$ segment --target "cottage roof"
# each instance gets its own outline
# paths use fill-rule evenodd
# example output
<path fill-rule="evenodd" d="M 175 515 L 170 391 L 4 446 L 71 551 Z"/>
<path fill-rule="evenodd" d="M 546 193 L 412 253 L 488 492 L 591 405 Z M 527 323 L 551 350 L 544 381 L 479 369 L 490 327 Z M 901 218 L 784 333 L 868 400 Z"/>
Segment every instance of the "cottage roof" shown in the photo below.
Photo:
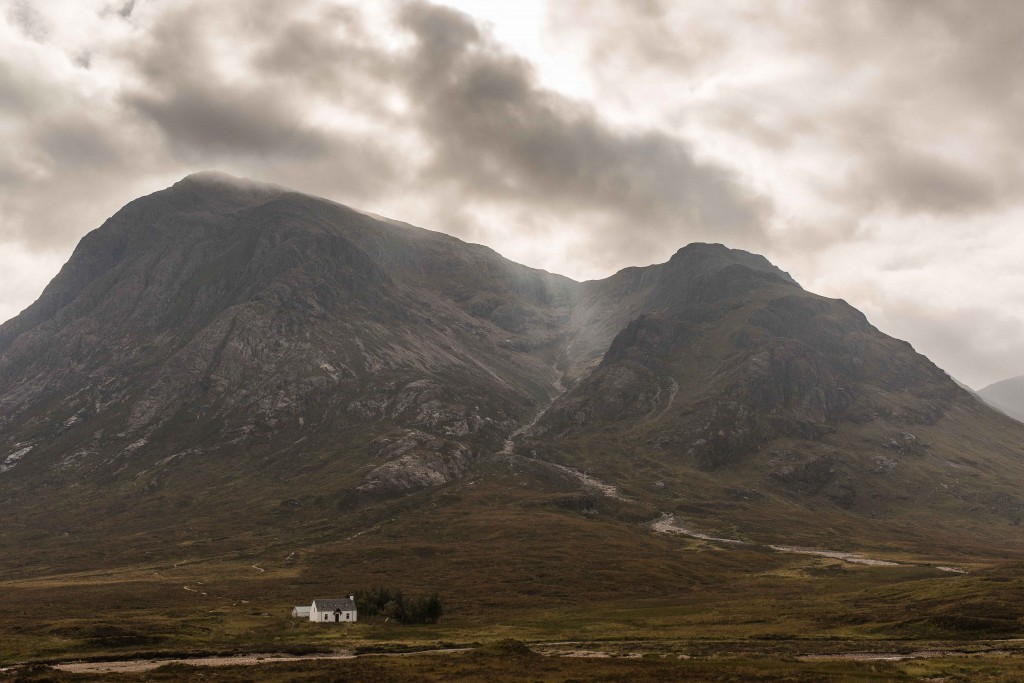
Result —
<path fill-rule="evenodd" d="M 312 607 L 320 612 L 339 610 L 344 611 L 354 611 L 356 608 L 354 601 L 349 598 L 341 598 L 337 599 L 314 599 Z"/>

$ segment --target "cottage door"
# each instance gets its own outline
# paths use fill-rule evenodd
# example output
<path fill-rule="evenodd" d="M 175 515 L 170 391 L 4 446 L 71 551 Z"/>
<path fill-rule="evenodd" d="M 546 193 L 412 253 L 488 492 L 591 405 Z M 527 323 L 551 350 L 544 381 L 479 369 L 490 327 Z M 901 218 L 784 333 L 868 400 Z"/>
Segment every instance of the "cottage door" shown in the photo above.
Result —
<path fill-rule="evenodd" d="M 340 620 L 340 613 L 336 611 L 334 615 L 335 617 L 335 622 L 339 622 Z"/>

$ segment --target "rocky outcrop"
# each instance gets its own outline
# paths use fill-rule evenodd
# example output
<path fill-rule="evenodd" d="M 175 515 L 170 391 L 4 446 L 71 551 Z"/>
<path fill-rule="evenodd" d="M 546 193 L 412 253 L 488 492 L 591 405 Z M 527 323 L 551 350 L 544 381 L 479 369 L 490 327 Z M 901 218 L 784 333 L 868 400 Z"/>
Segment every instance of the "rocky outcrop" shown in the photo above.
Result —
<path fill-rule="evenodd" d="M 463 476 L 468 470 L 476 455 L 472 450 L 463 444 L 414 431 L 410 431 L 394 437 L 380 437 L 372 442 L 368 454 L 372 461 L 387 460 L 384 464 L 378 466 L 369 472 L 357 490 L 364 492 L 382 493 L 399 493 L 420 488 L 445 484 Z"/>

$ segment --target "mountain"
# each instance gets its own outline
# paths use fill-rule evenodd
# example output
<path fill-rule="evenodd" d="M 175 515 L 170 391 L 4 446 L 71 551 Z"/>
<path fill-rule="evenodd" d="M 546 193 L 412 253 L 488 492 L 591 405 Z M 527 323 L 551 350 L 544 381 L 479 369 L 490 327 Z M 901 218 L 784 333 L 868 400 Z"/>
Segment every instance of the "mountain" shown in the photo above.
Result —
<path fill-rule="evenodd" d="M 994 383 L 978 391 L 977 395 L 985 402 L 1017 420 L 1024 422 L 1024 375 Z"/>
<path fill-rule="evenodd" d="M 504 436 L 551 393 L 550 348 L 568 311 L 575 282 L 509 262 L 492 251 L 439 234 L 373 218 L 332 203 L 277 188 L 247 184 L 223 176 L 202 174 L 130 204 L 85 239 L 37 302 L 0 329 L 0 409 L 5 445 L 14 454 L 3 467 L 25 471 L 101 476 L 138 470 L 155 462 L 195 459 L 232 444 L 302 442 L 301 450 L 330 448 L 342 433 L 372 425 L 382 440 L 392 433 L 435 444 L 445 467 L 459 469 L 468 455 L 500 448 Z"/>
<path fill-rule="evenodd" d="M 690 245 L 661 266 L 644 269 L 641 279 L 628 271 L 589 286 L 596 291 L 624 293 L 636 303 L 597 366 L 554 402 L 539 420 L 530 446 L 542 459 L 580 466 L 631 488 L 639 498 L 664 500 L 660 505 L 761 540 L 781 533 L 807 543 L 838 542 L 867 533 L 891 537 L 896 526 L 903 543 L 912 543 L 905 522 L 927 520 L 931 543 L 943 537 L 952 548 L 966 524 L 975 539 L 1019 523 L 1021 502 L 1014 483 L 1020 481 L 1024 440 L 1016 426 L 989 410 L 910 345 L 881 334 L 851 305 L 805 292 L 789 276 L 766 262 L 716 246 Z M 821 522 L 828 517 L 834 520 L 831 532 Z"/>
<path fill-rule="evenodd" d="M 441 537 L 448 543 L 472 543 L 496 577 L 520 562 L 543 562 L 554 578 L 572 559 L 550 554 L 548 533 L 584 533 L 598 517 L 619 559 L 655 552 L 642 526 L 668 511 L 710 530 L 726 529 L 752 541 L 925 549 L 971 547 L 1021 548 L 1019 483 L 1024 477 L 1024 426 L 981 404 L 907 343 L 883 335 L 849 304 L 810 293 L 763 257 L 715 244 L 686 245 L 666 263 L 623 270 L 604 280 L 580 282 L 511 262 L 486 247 L 370 215 L 313 196 L 205 172 L 129 204 L 85 238 L 36 303 L 0 327 L 0 509 L 8 523 L 0 533 L 0 550 L 19 557 L 14 570 L 136 561 L 179 554 L 254 553 L 286 543 L 350 552 L 340 541 L 386 527 L 395 544 Z M 461 581 L 465 570 L 431 554 L 420 565 Z M 514 548 L 494 537 L 493 526 L 512 523 L 524 534 Z M 68 549 L 62 533 L 84 541 Z"/>

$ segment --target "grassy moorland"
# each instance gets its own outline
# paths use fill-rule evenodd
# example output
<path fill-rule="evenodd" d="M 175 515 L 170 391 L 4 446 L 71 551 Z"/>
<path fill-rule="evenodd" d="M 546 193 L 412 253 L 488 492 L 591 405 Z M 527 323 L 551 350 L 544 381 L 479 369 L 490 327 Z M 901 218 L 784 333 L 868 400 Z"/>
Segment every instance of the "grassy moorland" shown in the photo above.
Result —
<path fill-rule="evenodd" d="M 311 496 L 299 496 L 288 479 L 305 474 L 264 468 L 248 476 L 265 485 L 239 490 L 232 475 L 243 463 L 225 457 L 167 475 L 161 490 L 113 495 L 99 488 L 60 504 L 14 507 L 0 530 L 0 667 L 35 662 L 1 674 L 10 678 L 188 680 L 196 670 L 181 664 L 131 674 L 54 672 L 47 665 L 76 660 L 120 660 L 244 653 L 352 653 L 357 660 L 285 662 L 205 670 L 220 680 L 585 680 L 1014 680 L 1021 668 L 1012 657 L 1024 635 L 1024 564 L 1019 528 L 988 508 L 961 517 L 952 513 L 965 502 L 951 497 L 941 522 L 916 522 L 913 508 L 898 520 L 843 510 L 824 499 L 795 502 L 755 484 L 727 483 L 715 473 L 676 475 L 630 451 L 629 440 L 610 434 L 603 442 L 595 435 L 574 454 L 544 453 L 547 458 L 618 485 L 614 496 L 524 455 L 482 460 L 468 476 L 447 486 L 396 497 L 354 497 L 341 471 L 346 461 L 325 454 L 321 476 L 335 483 Z M 446 613 L 437 625 L 405 626 L 373 618 L 342 630 L 290 619 L 291 606 L 378 585 L 398 588 L 409 594 L 440 594 Z M 871 567 L 826 557 L 775 552 L 765 542 L 856 552 L 898 564 Z M 649 524 L 665 512 L 702 531 L 746 542 L 733 544 L 654 532 Z M 873 657 L 933 652 L 902 661 L 806 660 L 806 656 L 869 652 Z M 533 654 L 495 642 L 522 642 Z M 443 648 L 446 652 L 386 656 Z"/>
<path fill-rule="evenodd" d="M 168 664 L 143 673 L 99 674 L 79 674 L 57 671 L 41 666 L 21 671 L 18 680 L 29 681 L 177 681 L 211 678 L 220 681 L 406 681 L 427 683 L 437 681 L 512 681 L 554 683 L 581 681 L 644 681 L 789 682 L 946 681 L 951 683 L 1017 681 L 1024 675 L 1024 664 L 1017 658 L 1005 655 L 964 656 L 899 662 L 803 661 L 787 658 L 742 655 L 689 660 L 660 655 L 590 658 L 567 658 L 543 657 L 514 641 L 452 654 L 427 654 L 396 657 L 377 656 L 337 661 L 270 662 L 252 666 L 234 666 L 203 670 L 186 664 Z"/>
<path fill-rule="evenodd" d="M 836 680 L 1015 676 L 1001 652 L 1016 652 L 1024 620 L 1023 427 L 978 402 L 909 345 L 883 335 L 845 302 L 813 296 L 761 257 L 715 245 L 690 245 L 661 265 L 626 269 L 605 280 L 579 283 L 511 263 L 485 248 L 368 216 L 315 198 L 207 174 L 131 203 L 85 241 L 39 301 L 0 330 L 0 666 L 25 664 L 3 676 L 70 677 L 44 668 L 77 659 L 130 660 L 241 653 L 365 655 L 353 660 L 266 663 L 258 675 L 277 679 L 611 679 Z M 346 629 L 290 620 L 291 606 L 376 586 L 442 597 L 446 612 L 439 625 L 407 626 L 372 618 Z M 859 653 L 892 656 L 923 652 L 913 660 L 886 662 L 805 658 Z M 178 662 L 132 675 L 186 679 L 200 674 Z M 202 674 L 245 681 L 254 671 L 227 667 Z M 876 564 L 855 564 L 837 553 L 858 553 Z"/>
<path fill-rule="evenodd" d="M 409 657 L 262 664 L 257 675 L 273 680 L 569 680 L 915 680 L 935 676 L 949 680 L 1012 680 L 1021 667 L 1000 653 L 1017 650 L 1024 635 L 1024 564 L 1010 556 L 956 557 L 961 574 L 937 569 L 949 559 L 878 550 L 875 555 L 905 564 L 869 567 L 817 556 L 785 554 L 755 544 L 737 545 L 655 533 L 646 524 L 657 512 L 615 500 L 582 500 L 579 493 L 539 487 L 527 468 L 498 477 L 471 480 L 458 488 L 370 508 L 354 520 L 328 509 L 316 517 L 295 513 L 287 523 L 215 538 L 200 524 L 143 537 L 124 536 L 125 550 L 84 532 L 68 545 L 64 564 L 55 553 L 40 550 L 0 577 L 0 664 L 243 653 L 382 653 L 454 648 L 459 651 Z M 291 606 L 373 585 L 389 585 L 411 593 L 439 592 L 446 612 L 438 625 L 406 626 L 373 618 L 339 630 L 289 618 Z M 808 655 L 940 651 L 945 656 L 893 662 L 799 659 Z M 192 669 L 172 665 L 144 674 L 150 680 L 185 680 Z M 214 670 L 219 680 L 251 680 L 256 669 L 227 667 Z M 39 668 L 38 676 L 88 680 L 92 674 L 51 673 Z M 532 653 L 493 645 L 509 639 L 526 644 Z M 22 668 L 4 675 L 33 677 L 32 670 Z M 600 659 L 557 656 L 569 654 L 609 655 Z"/>

